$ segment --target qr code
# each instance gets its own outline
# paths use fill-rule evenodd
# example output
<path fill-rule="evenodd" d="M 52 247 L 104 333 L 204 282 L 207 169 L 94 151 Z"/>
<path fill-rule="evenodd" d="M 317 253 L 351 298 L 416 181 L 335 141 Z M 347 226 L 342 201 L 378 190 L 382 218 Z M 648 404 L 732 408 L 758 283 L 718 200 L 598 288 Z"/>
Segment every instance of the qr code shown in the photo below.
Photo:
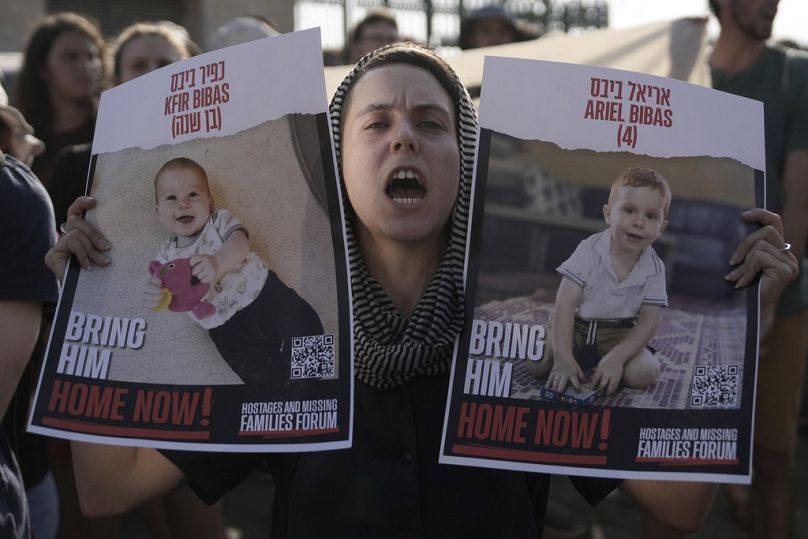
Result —
<path fill-rule="evenodd" d="M 335 375 L 335 349 L 334 336 L 330 334 L 292 338 L 290 379 L 305 379 L 329 377 Z"/>
<path fill-rule="evenodd" d="M 737 400 L 739 377 L 740 368 L 736 365 L 728 366 L 704 366 L 696 367 L 694 375 L 691 399 L 691 405 L 698 407 L 735 407 Z"/>

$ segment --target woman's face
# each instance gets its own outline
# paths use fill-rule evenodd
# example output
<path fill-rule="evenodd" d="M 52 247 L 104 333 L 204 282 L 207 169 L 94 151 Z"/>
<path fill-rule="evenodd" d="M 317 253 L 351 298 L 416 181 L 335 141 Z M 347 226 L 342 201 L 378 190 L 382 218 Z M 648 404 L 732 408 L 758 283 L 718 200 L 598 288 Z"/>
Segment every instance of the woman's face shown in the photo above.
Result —
<path fill-rule="evenodd" d="M 343 125 L 342 167 L 348 196 L 355 211 L 360 241 L 363 233 L 369 233 L 377 244 L 390 241 L 414 244 L 440 238 L 454 206 L 459 186 L 460 163 L 454 107 L 449 96 L 434 76 L 424 69 L 412 65 L 399 63 L 373 69 L 363 74 L 351 91 Z"/>
<path fill-rule="evenodd" d="M 184 54 L 177 50 L 174 45 L 161 36 L 155 35 L 143 35 L 134 38 L 124 45 L 124 49 L 119 56 L 119 65 L 116 66 L 119 79 L 116 83 L 120 84 L 185 58 Z"/>
<path fill-rule="evenodd" d="M 100 85 L 101 67 L 100 53 L 93 41 L 83 34 L 77 31 L 66 31 L 56 37 L 47 55 L 43 76 L 47 82 L 50 95 L 59 99 L 72 100 L 82 100 L 96 95 Z"/>

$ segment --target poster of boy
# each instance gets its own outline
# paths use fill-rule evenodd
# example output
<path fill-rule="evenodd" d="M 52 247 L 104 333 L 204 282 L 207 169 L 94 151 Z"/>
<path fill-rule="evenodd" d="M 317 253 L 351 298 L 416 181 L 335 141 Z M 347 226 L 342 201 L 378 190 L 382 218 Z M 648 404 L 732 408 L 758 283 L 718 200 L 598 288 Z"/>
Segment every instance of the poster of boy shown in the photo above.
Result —
<path fill-rule="evenodd" d="M 113 246 L 110 266 L 84 271 L 74 265 L 68 271 L 32 418 L 32 430 L 77 440 L 106 436 L 105 443 L 136 443 L 171 448 L 192 447 L 228 451 L 342 447 L 349 436 L 350 406 L 349 303 L 340 205 L 334 175 L 318 32 L 308 31 L 245 44 L 179 62 L 102 95 L 87 191 L 99 204 L 86 218 L 102 230 Z M 294 80 L 276 75 L 295 71 Z"/>
<path fill-rule="evenodd" d="M 484 77 L 507 81 L 528 72 L 532 82 L 487 86 L 481 97 L 481 140 L 478 151 L 472 247 L 467 263 L 469 293 L 475 298 L 472 316 L 456 354 L 442 460 L 448 462 L 577 474 L 622 477 L 745 481 L 748 473 L 757 337 L 757 290 L 737 290 L 726 280 L 734 247 L 748 232 L 740 213 L 763 203 L 762 119 L 758 104 L 678 81 L 616 70 L 545 62 L 487 58 Z"/>

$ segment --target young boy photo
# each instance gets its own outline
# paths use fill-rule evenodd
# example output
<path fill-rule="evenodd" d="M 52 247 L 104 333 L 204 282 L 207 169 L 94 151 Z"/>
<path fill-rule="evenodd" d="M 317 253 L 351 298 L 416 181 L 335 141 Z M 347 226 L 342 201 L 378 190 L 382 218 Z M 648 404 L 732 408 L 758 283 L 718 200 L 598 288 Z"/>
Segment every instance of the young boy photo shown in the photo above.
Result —
<path fill-rule="evenodd" d="M 581 241 L 572 255 L 556 269 L 562 278 L 557 291 L 554 310 L 544 355 L 540 361 L 526 361 L 526 369 L 537 378 L 547 376 L 545 387 L 562 393 L 569 384 L 578 389 L 586 382 L 606 396 L 613 394 L 621 383 L 630 388 L 645 389 L 655 383 L 659 375 L 660 367 L 656 351 L 648 345 L 659 324 L 661 309 L 667 306 L 667 299 L 664 264 L 651 246 L 666 228 L 672 193 L 666 179 L 651 168 L 631 167 L 622 172 L 611 185 L 608 201 L 603 207 L 603 215 L 608 228 Z"/>
<path fill-rule="evenodd" d="M 292 289 L 285 285 L 250 248 L 247 230 L 231 212 L 223 208 L 215 208 L 204 168 L 189 158 L 180 157 L 167 161 L 158 171 L 154 180 L 156 210 L 160 222 L 171 234 L 149 266 L 151 278 L 146 294 L 146 302 L 151 308 L 186 312 L 194 321 L 207 330 L 219 353 L 236 374 L 247 384 L 279 383 L 282 376 L 288 382 L 290 357 L 293 337 L 323 335 L 323 326 L 315 310 Z"/>

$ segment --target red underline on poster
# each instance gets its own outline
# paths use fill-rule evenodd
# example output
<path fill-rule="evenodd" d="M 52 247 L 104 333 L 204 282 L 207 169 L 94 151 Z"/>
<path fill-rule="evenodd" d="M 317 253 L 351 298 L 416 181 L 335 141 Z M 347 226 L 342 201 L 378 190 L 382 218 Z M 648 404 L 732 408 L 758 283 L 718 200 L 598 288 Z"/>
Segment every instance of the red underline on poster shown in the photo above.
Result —
<path fill-rule="evenodd" d="M 605 465 L 608 458 L 604 455 L 576 455 L 538 452 L 532 451 L 496 448 L 459 444 L 454 444 L 452 448 L 453 452 L 461 455 L 497 458 L 510 460 L 527 461 L 547 463 L 583 464 L 594 465 Z"/>
<path fill-rule="evenodd" d="M 239 436 L 279 437 L 294 437 L 327 434 L 339 432 L 340 428 L 328 428 L 330 429 L 306 430 L 271 431 L 260 431 L 238 432 Z"/>
<path fill-rule="evenodd" d="M 134 437 L 143 438 L 157 438 L 175 440 L 208 440 L 210 437 L 210 431 L 182 431 L 103 425 L 72 420 L 65 420 L 56 418 L 44 417 L 41 422 L 45 426 L 57 428 L 75 432 L 81 432 L 91 434 Z"/>
<path fill-rule="evenodd" d="M 735 465 L 739 464 L 739 459 L 693 459 L 660 458 L 642 457 L 635 458 L 635 462 L 646 463 L 655 463 L 669 465 Z"/>

